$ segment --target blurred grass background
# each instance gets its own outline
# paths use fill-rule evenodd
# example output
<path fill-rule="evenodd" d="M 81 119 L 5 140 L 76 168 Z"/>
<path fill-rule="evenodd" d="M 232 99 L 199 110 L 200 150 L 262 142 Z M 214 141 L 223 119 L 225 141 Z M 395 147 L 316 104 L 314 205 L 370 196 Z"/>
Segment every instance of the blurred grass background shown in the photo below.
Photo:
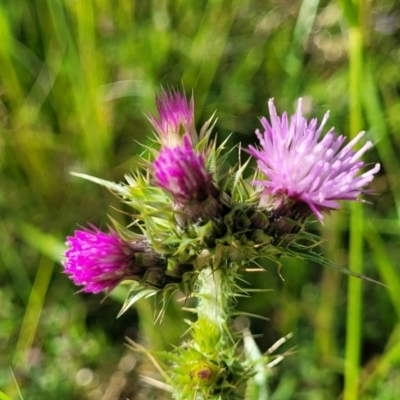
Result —
<path fill-rule="evenodd" d="M 274 96 L 278 110 L 293 112 L 298 96 L 304 97 L 305 115 L 321 117 L 329 108 L 332 112 L 328 125 L 351 137 L 363 129 L 376 146 L 366 156 L 368 162 L 380 162 L 383 169 L 372 185 L 378 195 L 368 197 L 372 204 L 344 208 L 327 219 L 320 232 L 326 240 L 324 247 L 327 258 L 386 283 L 388 289 L 344 276 L 320 266 L 306 265 L 288 259 L 281 281 L 274 265 L 266 265 L 268 272 L 244 277 L 255 287 L 274 289 L 241 301 L 239 309 L 269 317 L 271 321 L 251 320 L 251 328 L 263 352 L 289 331 L 295 335 L 281 351 L 296 347 L 296 352 L 283 360 L 270 374 L 271 400 L 400 399 L 400 225 L 400 172 L 397 156 L 400 144 L 400 5 L 393 0 L 365 1 L 212 0 L 192 2 L 180 0 L 117 1 L 103 0 L 2 0 L 0 10 L 0 398 L 23 399 L 163 399 L 171 396 L 141 383 L 138 375 L 145 374 L 158 379 L 155 369 L 146 360 L 124 348 L 125 335 L 153 349 L 171 349 L 185 329 L 180 305 L 172 304 L 161 326 L 152 327 L 152 304 L 142 300 L 137 307 L 116 320 L 125 293 L 117 290 L 111 298 L 78 294 L 60 267 L 65 237 L 88 221 L 102 227 L 108 223 L 107 214 L 123 222 L 124 215 L 112 209 L 120 206 L 107 190 L 69 175 L 69 171 L 82 172 L 119 182 L 135 165 L 135 156 L 152 131 L 144 114 L 155 111 L 154 94 L 161 87 L 185 85 L 188 92 L 193 88 L 199 125 L 218 109 L 217 129 L 221 140 L 233 131 L 232 142 L 252 143 L 259 116 L 267 115 L 267 100 Z"/>

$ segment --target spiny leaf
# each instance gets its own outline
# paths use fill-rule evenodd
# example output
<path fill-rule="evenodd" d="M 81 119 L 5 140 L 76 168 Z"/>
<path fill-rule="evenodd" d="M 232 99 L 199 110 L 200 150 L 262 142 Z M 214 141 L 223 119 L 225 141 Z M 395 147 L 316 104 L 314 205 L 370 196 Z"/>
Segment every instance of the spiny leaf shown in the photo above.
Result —
<path fill-rule="evenodd" d="M 129 190 L 124 185 L 109 181 L 81 173 L 70 172 L 71 175 L 79 177 L 93 182 L 108 188 L 109 189 L 113 192 L 118 194 L 122 196 L 128 196 L 129 194 Z"/>
<path fill-rule="evenodd" d="M 118 318 L 123 314 L 133 305 L 139 300 L 142 298 L 148 298 L 156 294 L 158 290 L 154 289 L 146 289 L 142 288 L 139 284 L 133 284 L 133 288 L 130 291 L 120 311 L 117 316 L 117 318 Z"/>
<path fill-rule="evenodd" d="M 239 201 L 243 201 L 249 199 L 249 192 L 243 180 L 243 174 L 248 165 L 250 161 L 250 157 L 238 170 L 233 176 L 230 182 L 229 183 L 231 191 L 234 195 L 237 191 L 240 196 L 241 194 Z M 244 191 L 243 196 L 242 194 L 238 188 L 239 183 L 242 183 L 241 187 L 245 190 Z"/>
<path fill-rule="evenodd" d="M 337 270 L 345 274 L 362 279 L 363 280 L 377 284 L 388 287 L 382 283 L 378 281 L 368 277 L 362 274 L 357 273 L 345 267 L 339 265 L 333 262 L 314 252 L 303 246 L 298 245 L 294 246 L 293 245 L 293 249 L 288 248 L 287 251 L 288 255 L 302 259 L 315 262 L 329 267 Z M 296 251 L 296 247 L 298 250 L 300 251 Z"/>
<path fill-rule="evenodd" d="M 216 118 L 215 117 L 216 111 L 214 111 L 214 112 L 211 116 L 203 125 L 200 131 L 199 138 L 200 139 L 198 145 L 200 148 L 204 147 L 207 143 L 209 139 L 209 137 L 218 119 Z"/>
<path fill-rule="evenodd" d="M 270 319 L 266 317 L 256 314 L 246 312 L 236 311 L 238 312 L 233 312 L 229 315 L 234 316 L 246 316 L 252 318 L 261 319 L 259 320 L 269 321 Z"/>
<path fill-rule="evenodd" d="M 177 292 L 178 288 L 175 284 L 171 285 L 167 285 L 160 293 L 161 297 L 160 304 L 160 309 L 156 317 L 154 322 L 157 323 L 157 322 L 161 322 L 165 314 L 168 305 L 173 297 L 173 295 Z"/>
<path fill-rule="evenodd" d="M 266 359 L 261 353 L 254 339 L 254 338 L 248 330 L 245 330 L 243 336 L 244 348 L 247 360 L 249 360 L 252 366 L 255 373 L 253 377 L 249 379 L 246 391 L 245 400 L 268 400 L 267 383 L 267 370 L 265 367 Z"/>

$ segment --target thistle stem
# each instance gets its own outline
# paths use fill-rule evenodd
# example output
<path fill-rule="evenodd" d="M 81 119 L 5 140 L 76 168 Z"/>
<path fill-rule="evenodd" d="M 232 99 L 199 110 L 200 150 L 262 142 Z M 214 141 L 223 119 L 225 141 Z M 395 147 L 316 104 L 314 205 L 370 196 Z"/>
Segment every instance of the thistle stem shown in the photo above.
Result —
<path fill-rule="evenodd" d="M 212 324 L 218 332 L 222 334 L 226 329 L 226 323 L 228 307 L 228 300 L 230 289 L 226 284 L 226 278 L 223 274 L 222 270 L 218 270 L 214 271 L 210 268 L 204 268 L 199 274 L 197 283 L 198 283 L 196 294 L 198 298 L 197 315 L 198 313 L 198 322 L 201 323 L 203 319 Z"/>
<path fill-rule="evenodd" d="M 182 388 L 176 398 L 180 399 L 187 398 L 189 392 L 196 391 L 195 400 L 225 400 L 237 398 L 242 398 L 244 387 L 243 383 L 247 380 L 243 360 L 238 360 L 242 358 L 237 354 L 235 342 L 229 330 L 229 317 L 231 309 L 231 301 L 234 294 L 237 267 L 233 265 L 222 268 L 214 269 L 210 266 L 203 269 L 199 272 L 194 295 L 198 298 L 197 309 L 198 318 L 191 326 L 191 339 L 186 350 L 182 349 L 179 370 L 190 376 L 186 388 Z"/>

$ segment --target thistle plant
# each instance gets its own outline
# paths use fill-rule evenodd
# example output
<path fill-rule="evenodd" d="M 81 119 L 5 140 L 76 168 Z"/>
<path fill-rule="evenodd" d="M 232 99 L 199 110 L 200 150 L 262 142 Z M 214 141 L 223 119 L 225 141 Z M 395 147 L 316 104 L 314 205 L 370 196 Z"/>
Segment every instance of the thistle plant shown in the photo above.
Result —
<path fill-rule="evenodd" d="M 171 368 L 164 374 L 175 399 L 224 399 L 261 398 L 262 386 L 255 377 L 266 368 L 267 359 L 260 354 L 255 357 L 245 348 L 251 335 L 243 331 L 244 337 L 233 331 L 231 324 L 238 296 L 249 295 L 251 288 L 244 286 L 241 277 L 245 270 L 261 259 L 270 259 L 280 266 L 282 257 L 292 257 L 322 263 L 363 279 L 368 279 L 327 261 L 313 249 L 321 240 L 308 230 L 309 221 L 315 217 L 322 223 L 325 215 L 339 208 L 339 200 L 363 201 L 360 197 L 379 169 L 379 163 L 360 173 L 365 164 L 360 157 L 373 145 L 368 141 L 357 151 L 353 148 L 362 138 L 363 132 L 345 146 L 345 136 L 337 136 L 333 129 L 322 135 L 328 117 L 327 113 L 319 126 L 316 119 L 308 121 L 303 117 L 301 98 L 293 116 L 277 115 L 273 100 L 269 101 L 270 119 L 261 118 L 262 130 L 255 131 L 260 143 L 244 151 L 250 156 L 244 164 L 228 165 L 228 154 L 240 151 L 240 146 L 227 150 L 227 140 L 218 146 L 213 133 L 215 120 L 212 116 L 197 133 L 194 122 L 194 100 L 176 90 L 164 91 L 156 99 L 159 116 L 149 115 L 149 120 L 155 131 L 154 145 L 147 148 L 150 158 L 142 158 L 134 174 L 126 175 L 126 183 L 116 183 L 81 174 L 77 175 L 105 186 L 133 209 L 129 227 L 135 226 L 136 232 L 113 221 L 106 234 L 93 226 L 77 230 L 74 236 L 68 238 L 64 264 L 65 272 L 83 291 L 95 293 L 103 291 L 107 294 L 120 284 L 130 284 L 130 290 L 121 312 L 125 312 L 141 298 L 156 296 L 161 316 L 174 292 L 181 291 L 187 297 L 197 299 L 191 311 L 196 314 L 181 345 L 172 351 L 158 354 Z M 253 157 L 257 163 L 256 170 L 248 164 Z M 140 347 L 131 343 L 137 351 Z"/>

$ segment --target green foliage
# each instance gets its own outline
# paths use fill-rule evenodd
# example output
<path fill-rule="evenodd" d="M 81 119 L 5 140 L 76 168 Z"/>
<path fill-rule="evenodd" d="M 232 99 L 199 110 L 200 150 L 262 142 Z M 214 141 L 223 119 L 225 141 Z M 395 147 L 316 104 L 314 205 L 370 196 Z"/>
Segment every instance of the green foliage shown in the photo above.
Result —
<path fill-rule="evenodd" d="M 184 314 L 174 294 L 161 324 L 153 326 L 153 309 L 143 298 L 135 304 L 138 315 L 132 310 L 115 320 L 126 294 L 116 293 L 104 300 L 79 294 L 61 271 L 60 261 L 66 236 L 88 221 L 100 226 L 108 223 L 107 212 L 122 226 L 129 219 L 109 205 L 132 213 L 130 206 L 121 206 L 109 191 L 70 175 L 70 171 L 98 176 L 110 181 L 123 182 L 125 172 L 136 169 L 138 158 L 147 159 L 149 153 L 136 143 L 154 144 L 147 138 L 151 130 L 144 114 L 154 109 L 154 93 L 161 86 L 184 84 L 189 91 L 193 87 L 198 120 L 204 121 L 217 109 L 216 127 L 221 143 L 233 132 L 225 146 L 233 149 L 227 157 L 230 163 L 244 166 L 247 160 L 237 161 L 236 143 L 253 143 L 258 116 L 265 115 L 268 97 L 274 97 L 279 109 L 292 109 L 296 97 L 303 96 L 309 115 L 321 116 L 330 108 L 332 123 L 341 134 L 365 129 L 376 144 L 376 152 L 368 155 L 370 162 L 381 161 L 384 170 L 372 186 L 380 196 L 367 196 L 372 205 L 363 205 L 362 223 L 355 222 L 362 245 L 351 257 L 363 255 L 363 274 L 386 283 L 389 289 L 364 282 L 354 301 L 363 308 L 363 317 L 352 320 L 359 331 L 360 367 L 353 379 L 360 399 L 394 399 L 399 397 L 399 313 L 398 226 L 400 203 L 399 166 L 395 156 L 399 151 L 399 63 L 397 13 L 399 9 L 397 2 L 363 3 L 324 1 L 282 2 L 213 0 L 205 2 L 168 1 L 17 1 L 5 0 L 0 5 L 0 205 L 2 224 L 0 232 L 0 397 L 31 399 L 78 398 L 101 399 L 107 389 L 116 391 L 116 398 L 171 398 L 169 393 L 139 385 L 137 376 L 155 368 L 139 356 L 136 363 L 127 364 L 123 344 L 125 334 L 158 350 L 169 350 L 180 342 Z M 344 391 L 341 384 L 345 366 L 346 282 L 336 271 L 317 267 L 318 261 L 303 263 L 284 258 L 280 272 L 285 281 L 280 278 L 273 263 L 258 260 L 270 272 L 245 274 L 250 288 L 273 289 L 271 293 L 260 292 L 238 299 L 240 310 L 271 317 L 271 322 L 252 320 L 252 330 L 262 351 L 290 331 L 295 334 L 289 346 L 297 345 L 298 350 L 268 372 L 271 399 L 335 399 Z M 347 209 L 327 219 L 322 229 L 324 256 L 338 265 L 348 265 L 348 214 Z M 237 187 L 250 190 L 239 176 L 232 176 L 228 168 L 217 179 L 241 200 Z M 349 45 L 349 27 L 361 34 L 362 62 L 357 64 L 357 50 Z M 161 224 L 165 223 L 163 210 L 153 203 Z M 349 59 L 355 60 L 355 66 L 349 78 Z M 114 375 L 122 378 L 118 387 L 112 385 Z"/>

